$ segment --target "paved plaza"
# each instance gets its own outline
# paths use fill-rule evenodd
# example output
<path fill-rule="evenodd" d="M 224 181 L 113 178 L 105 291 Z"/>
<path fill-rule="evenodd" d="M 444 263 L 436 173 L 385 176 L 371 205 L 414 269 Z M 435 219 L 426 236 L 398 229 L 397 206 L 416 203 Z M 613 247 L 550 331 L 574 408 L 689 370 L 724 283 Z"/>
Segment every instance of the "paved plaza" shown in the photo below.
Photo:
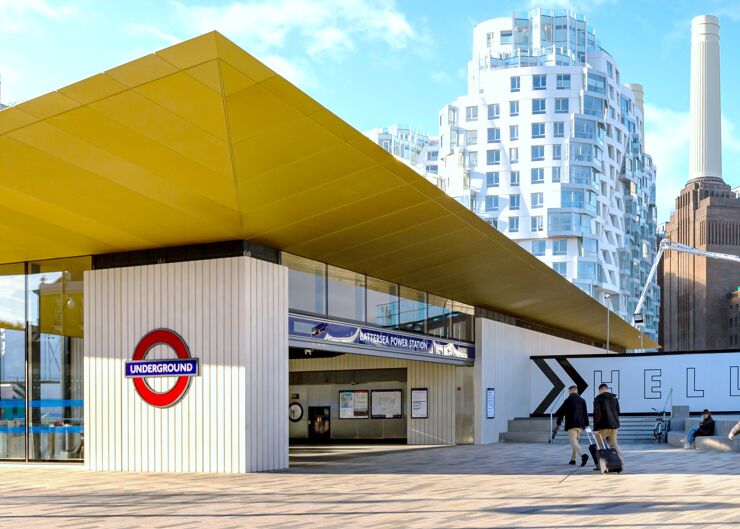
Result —
<path fill-rule="evenodd" d="M 625 445 L 626 473 L 602 477 L 588 466 L 575 471 L 565 463 L 570 456 L 566 445 L 503 444 L 499 445 L 412 449 L 401 447 L 372 447 L 370 455 L 354 446 L 297 448 L 292 455 L 293 467 L 287 472 L 241 475 L 177 475 L 90 473 L 76 467 L 42 466 L 0 466 L 1 527 L 28 528 L 108 527 L 113 528 L 170 528 L 319 527 L 323 528 L 430 527 L 479 528 L 490 527 L 567 528 L 716 528 L 740 526 L 740 458 L 737 454 L 678 450 L 652 445 Z"/>

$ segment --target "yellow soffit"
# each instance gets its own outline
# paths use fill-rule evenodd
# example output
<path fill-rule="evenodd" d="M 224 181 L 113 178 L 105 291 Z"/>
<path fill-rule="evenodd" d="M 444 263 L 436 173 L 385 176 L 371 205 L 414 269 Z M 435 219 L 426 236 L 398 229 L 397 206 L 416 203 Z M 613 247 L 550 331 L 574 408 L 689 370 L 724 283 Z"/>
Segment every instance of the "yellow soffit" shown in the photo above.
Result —
<path fill-rule="evenodd" d="M 215 31 L 141 58 L 0 112 L 0 263 L 5 263 L 239 239 L 249 240 L 567 332 L 605 341 L 606 309 L 587 295 L 283 78 Z M 611 343 L 628 348 L 640 347 L 638 331 L 615 315 L 611 316 Z M 645 348 L 657 345 L 645 338 Z"/>

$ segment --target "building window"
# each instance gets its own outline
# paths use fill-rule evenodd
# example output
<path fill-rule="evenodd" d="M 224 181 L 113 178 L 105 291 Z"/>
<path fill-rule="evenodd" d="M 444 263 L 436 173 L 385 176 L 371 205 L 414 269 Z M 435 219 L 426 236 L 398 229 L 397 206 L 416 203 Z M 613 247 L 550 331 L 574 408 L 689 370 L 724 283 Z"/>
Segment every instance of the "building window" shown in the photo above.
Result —
<path fill-rule="evenodd" d="M 488 32 L 486 35 L 486 43 L 487 47 L 492 47 L 495 41 L 495 34 L 492 32 Z"/>
<path fill-rule="evenodd" d="M 532 251 L 533 255 L 538 256 L 544 256 L 546 252 L 546 241 L 542 240 L 535 240 L 532 244 Z"/>
<path fill-rule="evenodd" d="M 587 78 L 587 90 L 603 95 L 606 95 L 606 86 L 605 77 L 591 73 L 588 73 Z"/>
<path fill-rule="evenodd" d="M 473 168 L 477 167 L 478 163 L 478 154 L 476 151 L 472 151 L 467 153 L 468 162 L 467 166 L 469 167 L 467 168 Z"/>
<path fill-rule="evenodd" d="M 329 315 L 336 317 L 357 321 L 365 321 L 365 276 L 348 270 L 329 265 L 327 287 L 328 299 L 327 306 Z"/>
<path fill-rule="evenodd" d="M 578 261 L 578 279 L 593 280 L 596 278 L 595 267 L 595 263 L 591 262 Z"/>
<path fill-rule="evenodd" d="M 485 209 L 488 211 L 498 211 L 499 207 L 499 197 L 494 195 L 490 196 L 485 196 Z"/>
<path fill-rule="evenodd" d="M 567 240 L 558 239 L 553 241 L 553 255 L 560 256 L 567 255 Z"/>
<path fill-rule="evenodd" d="M 499 185 L 499 172 L 487 172 L 486 175 L 486 183 L 487 187 L 498 187 Z"/>
<path fill-rule="evenodd" d="M 519 101 L 510 101 L 510 116 L 518 116 L 519 114 Z"/>
<path fill-rule="evenodd" d="M 547 76 L 544 74 L 539 74 L 537 75 L 533 75 L 533 90 L 545 90 L 547 87 Z"/>
<path fill-rule="evenodd" d="M 326 283 L 327 277 L 326 264 L 286 253 L 282 253 L 281 262 L 289 269 L 289 307 L 296 310 L 316 314 L 326 315 Z"/>
<path fill-rule="evenodd" d="M 467 107 L 466 108 L 466 121 L 470 122 L 471 121 L 477 121 L 478 117 L 478 107 L 476 106 L 469 106 Z"/>
<path fill-rule="evenodd" d="M 544 200 L 543 199 L 543 194 L 542 192 L 538 192 L 536 193 L 532 193 L 531 196 L 531 207 L 534 209 L 542 208 Z"/>
<path fill-rule="evenodd" d="M 555 98 L 555 113 L 569 113 L 569 98 Z"/>
<path fill-rule="evenodd" d="M 510 194 L 509 197 L 509 209 L 512 210 L 519 210 L 520 208 L 520 195 L 518 194 Z"/>
<path fill-rule="evenodd" d="M 537 145 L 531 147 L 531 160 L 534 161 L 541 161 L 545 159 L 544 154 L 544 145 Z"/>
<path fill-rule="evenodd" d="M 477 130 L 468 130 L 470 131 L 466 131 L 466 145 L 476 145 L 477 143 Z"/>
<path fill-rule="evenodd" d="M 499 104 L 489 104 L 488 107 L 488 119 L 491 120 L 499 118 L 500 114 L 500 108 Z"/>
<path fill-rule="evenodd" d="M 511 171 L 510 176 L 510 185 L 513 186 L 518 186 L 520 183 L 520 172 L 518 171 Z"/>
<path fill-rule="evenodd" d="M 561 167 L 557 166 L 558 167 L 552 167 L 552 182 L 555 183 L 559 183 L 561 180 Z"/>
<path fill-rule="evenodd" d="M 534 184 L 544 183 L 544 168 L 532 168 L 531 171 L 531 183 Z"/>
<path fill-rule="evenodd" d="M 399 308 L 398 285 L 379 279 L 371 277 L 367 277 L 366 305 L 367 323 L 381 327 L 396 328 L 398 324 Z"/>
<path fill-rule="evenodd" d="M 544 225 L 543 216 L 535 216 L 531 217 L 531 231 L 534 232 L 540 232 L 544 231 Z"/>
<path fill-rule="evenodd" d="M 488 128 L 487 131 L 488 143 L 500 142 L 500 128 L 496 127 L 494 128 Z"/>
<path fill-rule="evenodd" d="M 518 125 L 510 125 L 510 141 L 514 141 L 518 140 L 518 136 L 519 130 Z"/>
<path fill-rule="evenodd" d="M 556 82 L 556 88 L 560 90 L 561 89 L 571 89 L 571 78 L 570 74 L 558 74 Z"/>
<path fill-rule="evenodd" d="M 562 122 L 554 122 L 553 125 L 553 136 L 557 138 L 561 138 L 564 137 L 564 122 L 560 121 Z"/>
<path fill-rule="evenodd" d="M 560 144 L 556 144 L 552 146 L 553 152 L 553 160 L 561 160 L 562 156 L 562 147 Z"/>
<path fill-rule="evenodd" d="M 563 276 L 567 276 L 567 263 L 565 262 L 556 262 L 552 265 L 554 271 L 562 275 Z"/>
<path fill-rule="evenodd" d="M 518 147 L 512 147 L 510 148 L 509 149 L 509 162 L 510 164 L 517 163 L 518 161 Z"/>
<path fill-rule="evenodd" d="M 544 114 L 546 111 L 546 101 L 543 97 L 543 99 L 532 99 L 532 114 Z"/>
<path fill-rule="evenodd" d="M 510 79 L 510 86 L 511 92 L 516 92 L 520 91 L 520 77 L 518 76 L 512 76 Z"/>
<path fill-rule="evenodd" d="M 545 138 L 545 123 L 539 122 L 541 123 L 531 123 L 531 133 L 533 139 L 541 138 Z"/>
<path fill-rule="evenodd" d="M 502 45 L 507 44 L 511 44 L 512 42 L 512 31 L 501 31 L 500 36 L 500 42 Z"/>
<path fill-rule="evenodd" d="M 500 165 L 500 149 L 495 149 L 493 150 L 488 150 L 486 154 L 487 156 L 486 161 L 487 165 Z"/>
<path fill-rule="evenodd" d="M 508 231 L 511 233 L 515 233 L 519 231 L 519 217 L 510 217 L 508 220 L 509 226 Z"/>

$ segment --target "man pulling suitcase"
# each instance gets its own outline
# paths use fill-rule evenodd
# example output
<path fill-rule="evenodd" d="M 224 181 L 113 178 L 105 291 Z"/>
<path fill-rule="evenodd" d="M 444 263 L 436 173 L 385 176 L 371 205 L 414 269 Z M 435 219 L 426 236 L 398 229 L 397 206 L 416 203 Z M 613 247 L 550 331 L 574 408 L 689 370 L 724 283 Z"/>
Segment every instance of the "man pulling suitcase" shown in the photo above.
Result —
<path fill-rule="evenodd" d="M 617 441 L 617 434 L 620 426 L 619 417 L 620 410 L 618 399 L 616 395 L 608 391 L 608 386 L 602 383 L 599 387 L 599 393 L 594 400 L 593 411 L 593 428 L 599 449 L 604 450 L 610 449 L 614 450 L 620 461 L 620 472 L 624 465 L 623 455 Z M 603 470 L 597 466 L 595 470 Z"/>

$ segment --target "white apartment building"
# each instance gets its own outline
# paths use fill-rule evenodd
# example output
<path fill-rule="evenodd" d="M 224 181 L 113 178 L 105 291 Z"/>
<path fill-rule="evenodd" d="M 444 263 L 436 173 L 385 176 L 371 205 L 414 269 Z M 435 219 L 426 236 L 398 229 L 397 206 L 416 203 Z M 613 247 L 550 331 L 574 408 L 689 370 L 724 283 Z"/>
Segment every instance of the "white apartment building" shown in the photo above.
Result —
<path fill-rule="evenodd" d="M 439 111 L 439 144 L 428 146 L 425 156 L 434 157 L 440 187 L 599 301 L 629 321 L 656 252 L 655 165 L 644 151 L 643 92 L 641 85 L 622 85 L 618 64 L 600 44 L 584 17 L 566 11 L 538 10 L 486 21 L 473 28 L 473 56 L 468 68 L 468 92 Z M 645 310 L 645 331 L 657 338 L 660 291 L 655 283 Z"/>

